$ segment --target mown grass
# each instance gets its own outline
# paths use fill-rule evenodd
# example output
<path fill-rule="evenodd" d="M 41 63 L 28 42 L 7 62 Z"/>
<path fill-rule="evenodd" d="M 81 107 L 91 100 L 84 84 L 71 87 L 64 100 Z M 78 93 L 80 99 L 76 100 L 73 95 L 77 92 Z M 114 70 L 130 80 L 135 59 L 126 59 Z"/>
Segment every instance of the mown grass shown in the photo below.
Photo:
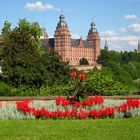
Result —
<path fill-rule="evenodd" d="M 0 140 L 140 140 L 140 118 L 130 118 L 128 119 L 108 119 L 88 120 L 21 120 L 8 120 L 0 121 Z"/>

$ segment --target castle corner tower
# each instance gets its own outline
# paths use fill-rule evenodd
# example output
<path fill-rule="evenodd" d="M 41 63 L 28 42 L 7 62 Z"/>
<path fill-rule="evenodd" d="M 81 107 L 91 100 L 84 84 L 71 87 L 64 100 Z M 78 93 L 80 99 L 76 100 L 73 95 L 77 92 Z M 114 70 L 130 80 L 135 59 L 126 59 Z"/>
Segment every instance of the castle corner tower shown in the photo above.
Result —
<path fill-rule="evenodd" d="M 64 15 L 61 14 L 59 18 L 59 22 L 58 22 L 54 36 L 54 48 L 55 52 L 57 52 L 62 58 L 62 60 L 66 62 L 66 61 L 70 61 L 69 59 L 71 55 L 71 37 L 70 33 L 68 29 L 67 22 L 66 24 Z"/>
<path fill-rule="evenodd" d="M 91 25 L 91 27 L 88 33 L 87 40 L 91 48 L 93 48 L 94 57 L 94 61 L 96 64 L 97 59 L 100 54 L 100 38 L 97 30 L 96 27 L 95 23 L 92 22 Z"/>

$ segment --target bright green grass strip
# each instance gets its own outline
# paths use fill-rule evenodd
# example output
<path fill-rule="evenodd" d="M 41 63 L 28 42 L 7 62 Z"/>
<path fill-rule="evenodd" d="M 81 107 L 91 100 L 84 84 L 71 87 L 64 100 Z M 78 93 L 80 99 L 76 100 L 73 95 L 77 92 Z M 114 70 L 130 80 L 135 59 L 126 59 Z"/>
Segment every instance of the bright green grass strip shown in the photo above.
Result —
<path fill-rule="evenodd" d="M 21 120 L 23 121 L 17 120 L 16 121 L 10 120 L 0 121 L 0 140 L 140 140 L 140 118 L 131 118 L 127 119 L 108 119 L 88 120 Z"/>

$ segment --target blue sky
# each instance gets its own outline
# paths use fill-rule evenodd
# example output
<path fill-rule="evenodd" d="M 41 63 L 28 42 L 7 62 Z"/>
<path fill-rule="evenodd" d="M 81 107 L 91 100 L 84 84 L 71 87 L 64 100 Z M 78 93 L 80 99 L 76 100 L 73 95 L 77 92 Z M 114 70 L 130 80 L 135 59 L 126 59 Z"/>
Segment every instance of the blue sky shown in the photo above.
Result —
<path fill-rule="evenodd" d="M 59 20 L 59 16 L 61 13 L 61 9 L 63 9 L 63 14 L 65 15 L 65 19 L 69 27 L 69 29 L 73 38 L 78 38 L 81 36 L 86 39 L 88 31 L 90 27 L 90 23 L 94 20 L 95 22 L 101 38 L 101 46 L 103 49 L 105 39 L 109 40 L 108 41 L 108 45 L 110 50 L 127 51 L 132 51 L 137 48 L 138 44 L 138 39 L 140 39 L 140 9 L 139 11 L 140 4 L 140 0 L 4 0 L 0 2 L 0 28 L 1 30 L 6 19 L 12 23 L 12 27 L 15 27 L 17 24 L 19 19 L 25 18 L 31 22 L 38 22 L 43 27 L 45 27 L 48 34 L 51 38 L 53 36 L 56 26 Z"/>

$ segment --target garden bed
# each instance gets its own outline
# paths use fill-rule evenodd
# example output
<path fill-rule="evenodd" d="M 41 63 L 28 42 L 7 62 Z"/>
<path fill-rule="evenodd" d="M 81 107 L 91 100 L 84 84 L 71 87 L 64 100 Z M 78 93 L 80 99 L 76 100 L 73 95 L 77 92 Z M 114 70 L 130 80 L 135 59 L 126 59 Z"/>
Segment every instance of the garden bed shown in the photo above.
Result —
<path fill-rule="evenodd" d="M 87 119 L 108 118 L 115 118 L 134 117 L 139 117 L 140 115 L 140 100 L 138 99 L 125 99 L 121 100 L 117 99 L 108 99 L 110 98 L 105 99 L 100 96 L 89 97 L 85 100 L 82 102 L 78 102 L 74 100 L 64 98 L 59 96 L 54 100 L 26 100 L 28 99 L 21 101 L 1 101 L 6 103 L 5 104 L 1 104 L 0 111 L 0 119 L 4 120 L 5 119 Z"/>

